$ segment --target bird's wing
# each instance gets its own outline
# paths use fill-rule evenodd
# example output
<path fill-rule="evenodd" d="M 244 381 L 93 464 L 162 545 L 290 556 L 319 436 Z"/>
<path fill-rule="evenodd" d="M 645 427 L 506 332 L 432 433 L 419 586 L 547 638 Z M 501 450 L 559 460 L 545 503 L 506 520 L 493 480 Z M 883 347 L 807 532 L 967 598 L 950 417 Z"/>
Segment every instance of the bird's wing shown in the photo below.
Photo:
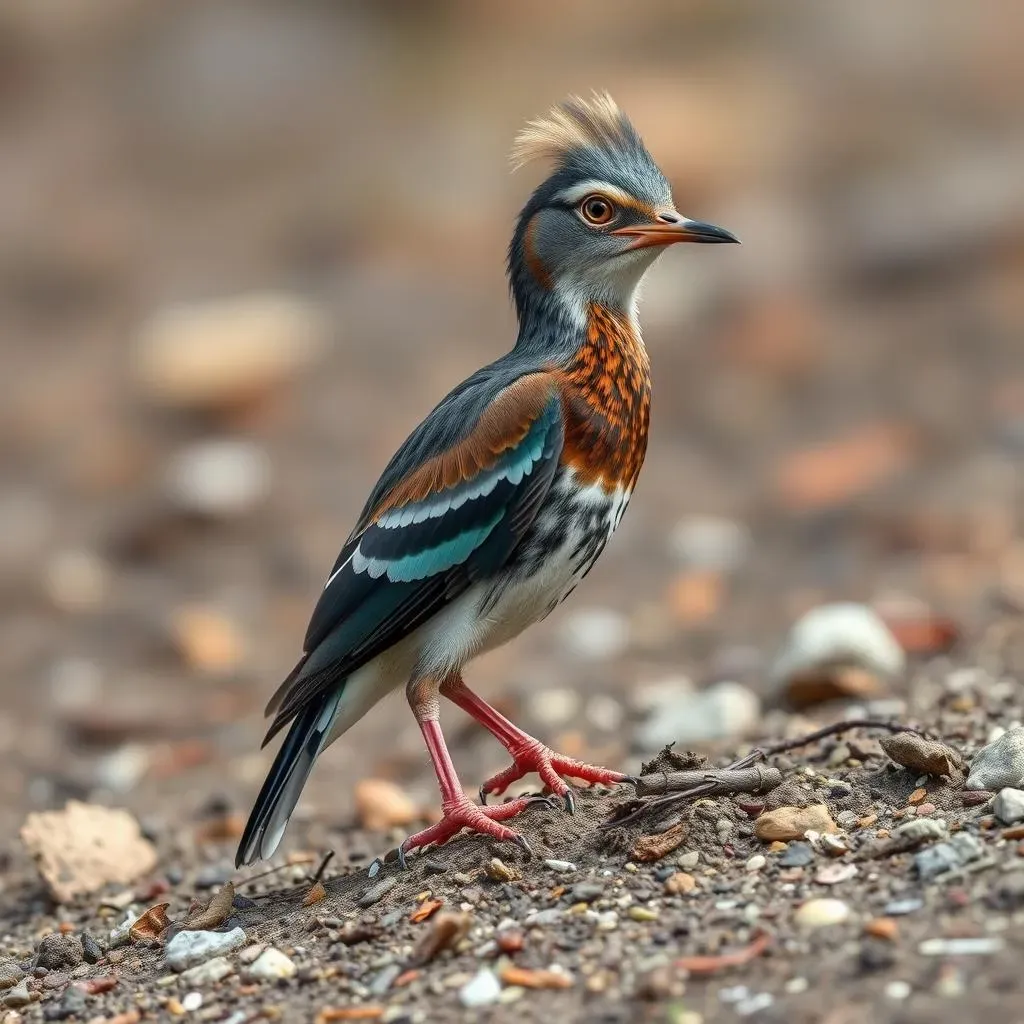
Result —
<path fill-rule="evenodd" d="M 551 485 L 564 441 L 560 393 L 555 378 L 545 371 L 521 375 L 498 390 L 481 408 L 471 391 L 455 392 L 420 426 L 386 470 L 352 536 L 347 541 L 315 609 L 307 633 L 302 660 L 271 700 L 266 713 L 275 714 L 267 740 L 310 704 L 334 690 L 343 679 L 412 632 L 477 581 L 491 576 L 505 563 L 530 525 Z M 401 455 L 411 448 L 415 453 L 403 469 Z"/>

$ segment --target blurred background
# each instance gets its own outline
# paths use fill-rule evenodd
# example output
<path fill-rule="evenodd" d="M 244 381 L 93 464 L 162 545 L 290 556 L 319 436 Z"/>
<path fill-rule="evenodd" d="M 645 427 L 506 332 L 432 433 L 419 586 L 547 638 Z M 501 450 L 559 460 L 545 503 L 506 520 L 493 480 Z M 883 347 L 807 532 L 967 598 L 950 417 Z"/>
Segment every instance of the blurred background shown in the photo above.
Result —
<path fill-rule="evenodd" d="M 512 345 L 515 327 L 503 277 L 504 250 L 515 213 L 542 171 L 508 172 L 507 153 L 515 130 L 568 93 L 608 89 L 633 119 L 671 181 L 681 211 L 735 230 L 744 246 L 670 251 L 651 274 L 641 311 L 655 379 L 652 437 L 645 473 L 617 538 L 575 597 L 525 638 L 473 665 L 468 680 L 565 752 L 633 767 L 670 735 L 689 745 L 734 744 L 781 697 L 772 662 L 799 615 L 827 600 L 863 601 L 899 623 L 904 647 L 930 656 L 977 640 L 1024 607 L 1024 117 L 1020 6 L 935 0 L 841 4 L 646 0 L 642 3 L 440 2 L 25 0 L 0 6 L 0 772 L 0 822 L 11 832 L 27 810 L 60 805 L 70 796 L 129 806 L 146 819 L 189 821 L 220 814 L 229 841 L 271 761 L 260 749 L 263 704 L 298 656 L 309 611 L 365 496 L 397 444 L 453 384 Z M 315 771 L 290 843 L 328 841 L 352 816 L 351 785 L 367 775 L 394 780 L 427 814 L 437 795 L 416 726 L 396 694 L 333 748 Z M 452 708 L 444 719 L 466 784 L 503 765 L 504 752 Z M 863 694 L 901 714 L 901 690 L 875 679 Z"/>

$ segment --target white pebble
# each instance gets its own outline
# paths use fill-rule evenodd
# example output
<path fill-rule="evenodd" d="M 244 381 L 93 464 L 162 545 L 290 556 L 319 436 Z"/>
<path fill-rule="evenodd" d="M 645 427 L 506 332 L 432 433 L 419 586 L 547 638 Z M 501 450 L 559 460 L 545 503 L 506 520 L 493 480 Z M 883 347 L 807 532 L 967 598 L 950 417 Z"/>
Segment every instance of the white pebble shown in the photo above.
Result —
<path fill-rule="evenodd" d="M 797 924 L 805 928 L 815 928 L 838 924 L 842 923 L 849 919 L 851 912 L 849 906 L 841 900 L 830 898 L 820 898 L 807 901 L 797 910 L 794 919 Z"/>
<path fill-rule="evenodd" d="M 491 1005 L 498 1000 L 501 994 L 501 985 L 496 975 L 490 969 L 482 968 L 465 984 L 459 989 L 459 998 L 462 1005 L 468 1008 L 473 1008 Z"/>
<path fill-rule="evenodd" d="M 543 862 L 550 869 L 559 873 L 571 873 L 578 870 L 577 865 L 571 862 L 560 860 L 548 859 Z"/>
<path fill-rule="evenodd" d="M 197 987 L 214 984 L 233 973 L 234 967 L 226 957 L 220 956 L 199 964 L 182 973 L 181 980 L 184 985 Z"/>
<path fill-rule="evenodd" d="M 751 546 L 751 538 L 749 530 L 741 524 L 725 518 L 708 516 L 691 516 L 678 522 L 669 535 L 669 546 L 672 553 L 683 566 L 693 569 L 706 569 L 721 572 L 731 572 L 743 562 Z"/>
<path fill-rule="evenodd" d="M 192 991 L 183 996 L 181 1003 L 183 1009 L 189 1012 L 197 1010 L 203 1005 L 203 997 L 201 993 L 197 991 Z"/>
<path fill-rule="evenodd" d="M 986 955 L 1002 951 L 1005 947 L 1005 940 L 999 936 L 987 936 L 989 937 L 933 938 L 922 941 L 918 947 L 919 954 L 926 956 L 959 956 Z"/>
<path fill-rule="evenodd" d="M 1024 820 L 1024 790 L 1006 787 L 1000 791 L 993 802 L 993 811 L 997 818 L 1005 825 L 1011 825 Z"/>
<path fill-rule="evenodd" d="M 262 448 L 249 441 L 225 439 L 198 442 L 178 453 L 168 465 L 165 485 L 169 499 L 183 511 L 191 514 L 225 519 L 243 515 L 262 503 L 271 491 L 271 466 L 269 458 Z"/>
<path fill-rule="evenodd" d="M 901 980 L 895 980 L 888 983 L 885 987 L 884 991 L 887 998 L 896 1001 L 901 1001 L 907 999 L 913 990 L 908 982 Z"/>
<path fill-rule="evenodd" d="M 764 867 L 767 862 L 766 856 L 759 854 L 755 854 L 746 861 L 746 870 L 753 872 L 759 871 Z"/>
<path fill-rule="evenodd" d="M 585 608 L 576 611 L 563 623 L 562 632 L 563 641 L 568 651 L 577 657 L 589 660 L 604 660 L 619 656 L 627 649 L 629 642 L 629 623 L 627 618 L 620 613 L 608 608 Z"/>
<path fill-rule="evenodd" d="M 973 790 L 998 790 L 1007 787 L 1020 787 L 1024 781 L 1024 728 L 1017 727 L 1009 730 L 1000 737 L 977 752 L 971 762 L 970 771 L 965 788 Z"/>
<path fill-rule="evenodd" d="M 239 949 L 248 942 L 242 927 L 236 927 L 228 932 L 201 931 L 182 931 L 177 933 L 166 946 L 165 955 L 168 965 L 171 969 L 179 972 L 210 959 Z"/>
<path fill-rule="evenodd" d="M 297 968 L 293 961 L 285 954 L 273 947 L 269 947 L 246 969 L 245 974 L 248 979 L 263 981 L 273 981 L 292 977 L 296 974 Z"/>

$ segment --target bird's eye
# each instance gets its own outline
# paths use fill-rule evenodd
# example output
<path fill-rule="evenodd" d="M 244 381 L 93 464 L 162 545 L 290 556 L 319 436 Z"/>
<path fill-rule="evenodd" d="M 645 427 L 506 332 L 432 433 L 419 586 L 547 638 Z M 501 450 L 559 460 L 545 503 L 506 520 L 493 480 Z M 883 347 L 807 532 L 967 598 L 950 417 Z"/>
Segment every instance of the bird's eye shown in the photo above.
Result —
<path fill-rule="evenodd" d="M 615 215 L 615 210 L 611 201 L 604 196 L 595 194 L 588 196 L 581 201 L 578 207 L 580 214 L 587 223 L 595 225 L 603 225 L 609 223 Z"/>

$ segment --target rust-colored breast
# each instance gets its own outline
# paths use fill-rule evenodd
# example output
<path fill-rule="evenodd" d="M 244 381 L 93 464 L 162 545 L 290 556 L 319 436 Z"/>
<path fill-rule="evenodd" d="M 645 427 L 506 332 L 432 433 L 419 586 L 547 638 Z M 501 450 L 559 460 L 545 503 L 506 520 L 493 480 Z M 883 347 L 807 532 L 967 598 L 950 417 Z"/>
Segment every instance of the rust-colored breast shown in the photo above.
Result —
<path fill-rule="evenodd" d="M 609 492 L 620 487 L 633 489 L 646 453 L 650 407 L 650 372 L 648 355 L 635 328 L 625 316 L 593 305 L 589 311 L 586 343 L 559 373 L 566 424 L 566 435 L 563 461 L 572 467 L 584 483 L 599 483 Z"/>

